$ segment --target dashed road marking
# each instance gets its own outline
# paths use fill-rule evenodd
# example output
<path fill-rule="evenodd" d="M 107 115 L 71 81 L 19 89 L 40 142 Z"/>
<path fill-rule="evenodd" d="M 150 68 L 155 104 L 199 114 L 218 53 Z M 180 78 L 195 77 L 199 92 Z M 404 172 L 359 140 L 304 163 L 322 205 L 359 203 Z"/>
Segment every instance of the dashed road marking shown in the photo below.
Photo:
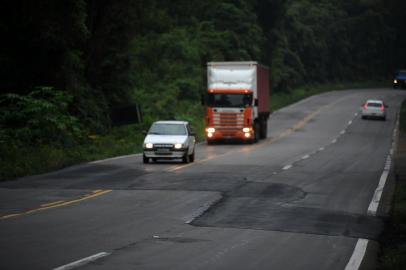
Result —
<path fill-rule="evenodd" d="M 55 270 L 68 270 L 80 267 L 85 265 L 91 262 L 107 256 L 111 254 L 106 252 L 101 252 L 94 255 L 81 259 L 65 265 L 52 269 Z"/>
<path fill-rule="evenodd" d="M 364 257 L 368 243 L 368 240 L 359 238 L 358 240 L 353 253 L 350 259 L 345 268 L 345 270 L 358 270 Z"/>
<path fill-rule="evenodd" d="M 294 166 L 290 164 L 285 166 L 281 169 L 283 170 L 287 170 L 293 167 Z"/>

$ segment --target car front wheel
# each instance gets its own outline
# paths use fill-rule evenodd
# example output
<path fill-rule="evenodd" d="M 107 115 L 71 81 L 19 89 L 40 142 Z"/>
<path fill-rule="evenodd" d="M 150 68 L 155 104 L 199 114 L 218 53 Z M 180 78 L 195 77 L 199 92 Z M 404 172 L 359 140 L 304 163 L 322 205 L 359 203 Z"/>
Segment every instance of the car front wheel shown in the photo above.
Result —
<path fill-rule="evenodd" d="M 195 151 L 193 151 L 193 152 L 189 157 L 190 162 L 194 162 L 195 158 Z"/>
<path fill-rule="evenodd" d="M 189 163 L 190 161 L 190 157 L 188 153 L 188 149 L 187 151 L 186 149 L 184 157 L 182 158 L 182 162 L 185 163 Z"/>

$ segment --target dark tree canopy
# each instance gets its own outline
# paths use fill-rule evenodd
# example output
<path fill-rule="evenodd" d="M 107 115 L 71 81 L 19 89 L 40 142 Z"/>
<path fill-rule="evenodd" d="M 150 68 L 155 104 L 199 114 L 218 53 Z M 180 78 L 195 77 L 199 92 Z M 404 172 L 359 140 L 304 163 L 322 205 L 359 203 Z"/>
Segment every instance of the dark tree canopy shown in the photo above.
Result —
<path fill-rule="evenodd" d="M 191 1 L 181 0 L 166 1 L 162 0 L 139 1 L 125 0 L 118 1 L 108 0 L 5 0 L 0 2 L 0 32 L 2 36 L 0 55 L 0 87 L 2 92 L 26 95 L 41 85 L 69 93 L 73 98 L 69 111 L 92 129 L 103 129 L 109 126 L 108 112 L 112 107 L 136 102 L 143 106 L 144 114 L 153 118 L 173 114 L 186 102 L 196 104 L 205 88 L 205 64 L 209 61 L 255 60 L 271 66 L 273 91 L 286 91 L 300 84 L 385 78 L 397 68 L 406 68 L 406 36 L 403 31 L 406 24 L 406 2 L 402 0 L 315 0 L 240 0 L 236 1 L 224 0 Z"/>

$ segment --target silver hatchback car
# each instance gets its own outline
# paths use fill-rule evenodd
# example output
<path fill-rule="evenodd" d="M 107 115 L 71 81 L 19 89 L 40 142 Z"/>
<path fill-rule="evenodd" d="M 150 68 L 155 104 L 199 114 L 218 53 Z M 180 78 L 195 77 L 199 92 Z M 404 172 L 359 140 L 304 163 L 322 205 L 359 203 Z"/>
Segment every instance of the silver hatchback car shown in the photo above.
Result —
<path fill-rule="evenodd" d="M 363 106 L 362 105 L 361 111 L 362 119 L 373 118 L 378 118 L 384 120 L 386 120 L 386 108 L 389 107 L 385 105 L 383 101 L 379 100 L 367 100 Z"/>
<path fill-rule="evenodd" d="M 187 121 L 157 121 L 152 124 L 144 140 L 143 147 L 143 163 L 148 163 L 151 158 L 154 162 L 160 159 L 181 159 L 185 163 L 193 162 L 195 157 L 195 146 L 196 142 L 195 135 Z"/>

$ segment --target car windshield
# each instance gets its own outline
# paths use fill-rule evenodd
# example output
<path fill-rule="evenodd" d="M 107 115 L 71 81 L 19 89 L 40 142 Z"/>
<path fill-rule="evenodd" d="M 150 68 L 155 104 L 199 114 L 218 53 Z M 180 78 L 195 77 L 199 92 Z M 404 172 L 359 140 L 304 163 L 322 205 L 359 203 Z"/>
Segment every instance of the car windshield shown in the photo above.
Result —
<path fill-rule="evenodd" d="M 380 107 L 383 105 L 380 103 L 368 103 L 367 106 L 370 107 Z"/>
<path fill-rule="evenodd" d="M 216 93 L 214 94 L 209 94 L 208 97 L 208 106 L 213 107 L 247 107 L 252 105 L 252 94 L 222 94 Z"/>
<path fill-rule="evenodd" d="M 148 134 L 163 135 L 185 135 L 187 134 L 186 127 L 182 124 L 176 124 L 158 123 L 154 123 L 151 127 L 148 133 Z"/>

